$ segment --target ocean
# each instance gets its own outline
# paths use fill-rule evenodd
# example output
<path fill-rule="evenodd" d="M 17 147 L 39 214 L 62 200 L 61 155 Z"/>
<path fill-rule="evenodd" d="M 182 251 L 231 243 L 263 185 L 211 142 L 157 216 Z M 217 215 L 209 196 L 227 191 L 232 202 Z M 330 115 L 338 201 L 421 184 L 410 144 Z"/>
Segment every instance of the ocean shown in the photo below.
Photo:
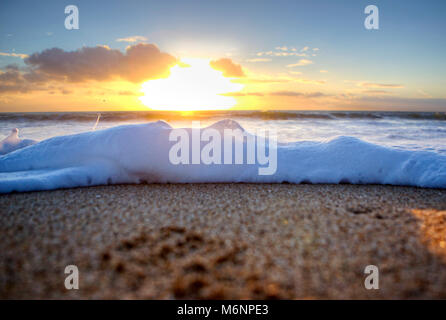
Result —
<path fill-rule="evenodd" d="M 125 124 L 133 124 L 161 120 L 166 121 L 174 127 L 190 127 L 193 121 L 199 120 L 202 126 L 206 126 L 223 119 L 233 119 L 248 131 L 254 131 L 260 128 L 273 130 L 277 132 L 279 142 L 311 141 L 327 141 L 339 136 L 351 136 L 375 144 L 399 149 L 431 151 L 442 154 L 446 154 L 446 113 L 418 112 L 370 112 L 334 111 L 202 111 L 190 113 L 147 111 L 135 112 L 75 112 L 53 113 L 0 113 L 0 140 L 8 136 L 13 128 L 19 128 L 21 138 L 29 139 L 42 140 L 56 136 L 73 134 L 90 131 L 94 128 L 98 130 Z M 95 127 L 99 115 L 99 121 Z"/>
<path fill-rule="evenodd" d="M 226 111 L 207 112 L 114 112 L 92 113 L 13 113 L 0 115 L 0 155 L 0 193 L 18 192 L 125 183 L 286 183 L 323 183 L 384 184 L 436 188 L 446 188 L 446 117 L 444 113 L 379 112 Z M 238 129 L 244 134 L 230 141 L 228 148 L 222 138 L 227 129 Z M 257 133 L 263 130 L 276 132 L 278 141 L 263 138 Z M 197 129 L 193 121 L 200 121 L 201 131 Z M 203 138 L 204 130 L 208 136 L 207 140 Z"/>

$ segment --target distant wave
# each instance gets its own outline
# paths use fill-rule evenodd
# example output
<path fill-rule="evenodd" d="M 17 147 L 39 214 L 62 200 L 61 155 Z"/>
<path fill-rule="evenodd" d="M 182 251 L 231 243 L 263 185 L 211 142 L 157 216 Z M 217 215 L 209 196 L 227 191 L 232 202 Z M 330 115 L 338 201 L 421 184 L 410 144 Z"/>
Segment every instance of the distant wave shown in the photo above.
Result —
<path fill-rule="evenodd" d="M 109 184 L 153 182 L 162 183 L 170 182 L 176 183 L 237 182 L 262 183 L 341 183 L 364 184 L 385 184 L 440 188 L 446 188 L 446 156 L 432 152 L 399 150 L 368 143 L 353 137 L 338 137 L 327 142 L 314 142 L 304 141 L 277 145 L 277 171 L 272 175 L 258 175 L 259 165 L 219 165 L 215 164 L 175 165 L 169 162 L 168 154 L 173 142 L 169 141 L 169 134 L 173 129 L 167 122 L 159 121 L 150 123 L 118 126 L 107 129 L 51 138 L 16 150 L 0 157 L 0 193 L 56 189 Z M 220 132 L 227 128 L 241 128 L 237 122 L 230 120 L 222 120 L 210 126 Z"/>
<path fill-rule="evenodd" d="M 225 118 L 273 120 L 303 120 L 312 119 L 329 120 L 352 119 L 397 119 L 420 120 L 435 120 L 446 121 L 446 113 L 440 112 L 389 112 L 345 111 L 239 111 L 229 110 L 231 111 L 198 111 L 191 113 L 187 113 L 167 111 L 137 111 L 115 112 L 63 112 L 59 113 L 55 112 L 37 113 L 0 113 L 0 121 L 11 121 L 15 122 L 26 121 L 64 121 L 95 122 L 99 113 L 101 116 L 101 122 L 148 121 L 163 119 L 166 121 L 187 120 L 201 120 L 215 118 Z"/>

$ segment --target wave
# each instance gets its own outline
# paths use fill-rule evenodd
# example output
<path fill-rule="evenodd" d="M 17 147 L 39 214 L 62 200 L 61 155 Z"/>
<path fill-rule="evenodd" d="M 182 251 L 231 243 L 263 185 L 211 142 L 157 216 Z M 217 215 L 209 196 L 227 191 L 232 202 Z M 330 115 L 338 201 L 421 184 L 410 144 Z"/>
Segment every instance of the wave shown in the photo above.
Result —
<path fill-rule="evenodd" d="M 23 121 L 31 122 L 36 121 L 67 121 L 94 122 L 100 113 L 102 122 L 151 121 L 161 119 L 168 121 L 187 120 L 202 120 L 216 118 L 258 119 L 263 120 L 309 120 L 313 119 L 318 120 L 367 119 L 373 120 L 388 119 L 425 120 L 433 120 L 446 121 L 446 113 L 442 112 L 389 112 L 355 111 L 260 111 L 227 110 L 223 111 L 197 111 L 192 113 L 188 113 L 171 111 L 148 111 L 106 112 L 65 112 L 27 113 L 0 113 L 0 121 L 18 122 Z"/>
<path fill-rule="evenodd" d="M 404 185 L 421 187 L 446 188 L 446 156 L 431 152 L 399 150 L 368 143 L 356 138 L 341 136 L 327 142 L 314 142 L 304 141 L 270 146 L 268 153 L 277 152 L 277 169 L 273 175 L 259 175 L 258 170 L 262 164 L 214 164 L 174 165 L 169 160 L 169 152 L 175 142 L 169 141 L 169 136 L 174 129 L 166 122 L 158 121 L 149 123 L 117 126 L 107 129 L 51 138 L 14 151 L 0 157 L 0 193 L 46 190 L 109 184 L 134 183 L 196 183 L 219 182 L 280 183 L 335 183 Z M 221 133 L 226 129 L 242 128 L 237 122 L 230 120 L 222 120 L 209 127 Z M 186 128 L 187 132 L 191 132 L 191 128 Z"/>
<path fill-rule="evenodd" d="M 38 141 L 30 139 L 20 139 L 18 135 L 20 131 L 16 128 L 15 128 L 11 131 L 10 135 L 0 142 L 0 155 L 3 155 L 30 145 L 37 143 Z"/>

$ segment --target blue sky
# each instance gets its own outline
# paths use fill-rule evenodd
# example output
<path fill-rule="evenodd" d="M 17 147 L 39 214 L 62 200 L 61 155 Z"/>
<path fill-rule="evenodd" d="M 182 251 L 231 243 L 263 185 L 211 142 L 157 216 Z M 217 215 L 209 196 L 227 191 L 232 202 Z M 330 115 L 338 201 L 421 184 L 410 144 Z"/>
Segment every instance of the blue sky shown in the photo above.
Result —
<path fill-rule="evenodd" d="M 212 59 L 228 57 L 254 73 L 273 75 L 289 72 L 286 66 L 298 60 L 294 56 L 275 58 L 265 63 L 252 63 L 246 62 L 257 57 L 259 52 L 273 51 L 280 46 L 295 47 L 298 51 L 306 46 L 320 49 L 314 57 L 310 57 L 313 63 L 305 68 L 305 77 L 314 80 L 322 80 L 320 70 L 328 70 L 324 80 L 333 84 L 326 92 L 342 91 L 334 82 L 365 82 L 384 84 L 400 84 L 405 87 L 397 93 L 399 98 L 421 99 L 428 97 L 435 99 L 444 99 L 446 65 L 445 61 L 446 1 L 359 0 L 273 1 L 112 1 L 28 1 L 3 1 L 0 5 L 0 52 L 30 54 L 55 47 L 68 51 L 76 50 L 84 46 L 106 45 L 124 51 L 129 44 L 115 39 L 137 35 L 146 37 L 148 43 L 154 43 L 163 51 L 178 57 L 206 57 Z M 80 29 L 68 31 L 64 27 L 64 7 L 70 3 L 79 7 Z M 365 17 L 364 9 L 369 3 L 379 7 L 380 30 L 366 30 L 363 25 Z M 0 55 L 0 69 L 10 64 L 24 65 L 21 58 Z"/>

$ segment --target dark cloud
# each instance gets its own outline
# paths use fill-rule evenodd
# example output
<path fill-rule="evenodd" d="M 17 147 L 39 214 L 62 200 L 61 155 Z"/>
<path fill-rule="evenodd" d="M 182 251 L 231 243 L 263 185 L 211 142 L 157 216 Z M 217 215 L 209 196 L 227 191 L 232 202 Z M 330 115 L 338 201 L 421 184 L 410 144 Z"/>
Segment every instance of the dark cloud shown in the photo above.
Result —
<path fill-rule="evenodd" d="M 9 92 L 14 93 L 25 93 L 31 90 L 27 82 L 23 77 L 19 70 L 14 68 L 10 68 L 10 66 L 5 67 L 5 72 L 0 73 L 0 93 L 4 93 Z"/>
<path fill-rule="evenodd" d="M 6 72 L 0 73 L 0 82 L 5 83 L 15 82 L 19 80 L 21 77 L 20 71 L 6 68 Z"/>
<path fill-rule="evenodd" d="M 104 81 L 119 78 L 136 83 L 147 80 L 165 77 L 169 75 L 169 69 L 178 62 L 176 58 L 166 53 L 161 52 L 157 46 L 153 44 L 140 44 L 127 47 L 125 54 L 115 49 L 111 49 L 105 46 L 86 47 L 73 51 L 65 51 L 59 48 L 48 49 L 31 55 L 24 60 L 35 74 L 42 74 L 52 79 L 61 80 L 61 79 L 73 82 L 78 82 L 88 80 Z"/>
<path fill-rule="evenodd" d="M 311 93 L 308 93 L 304 95 L 309 98 L 314 98 L 323 97 L 327 96 L 327 95 L 321 92 L 315 92 Z"/>
<path fill-rule="evenodd" d="M 51 80 L 47 75 L 28 69 L 30 68 L 22 69 L 14 65 L 9 65 L 0 70 L 0 93 L 25 93 L 31 91 L 43 90 L 50 89 L 51 86 L 48 86 L 47 81 Z"/>
<path fill-rule="evenodd" d="M 96 81 L 106 81 L 116 79 L 121 79 L 136 83 L 169 76 L 169 69 L 177 63 L 177 59 L 169 54 L 161 52 L 155 44 L 140 44 L 127 47 L 125 53 L 104 46 L 86 47 L 73 51 L 65 51 L 59 48 L 54 48 L 35 53 L 24 60 L 26 67 L 21 69 L 16 65 L 7 65 L 0 73 L 0 93 L 23 93 L 31 91 L 49 89 L 49 84 L 56 82 L 64 83 L 69 82 L 79 82 L 91 80 Z M 65 89 L 60 93 L 67 94 L 71 92 Z"/>
<path fill-rule="evenodd" d="M 294 97 L 303 96 L 304 94 L 300 92 L 292 91 L 274 91 L 276 92 L 271 92 L 270 95 L 275 96 L 292 96 Z"/>
<path fill-rule="evenodd" d="M 9 64 L 11 65 L 6 65 L 8 66 L 4 67 L 5 70 L 10 71 L 17 71 L 19 70 L 19 66 L 16 64 Z"/>
<path fill-rule="evenodd" d="M 243 77 L 246 75 L 245 74 L 241 66 L 241 65 L 234 63 L 231 59 L 227 58 L 222 58 L 220 59 L 211 61 L 210 63 L 211 67 L 215 69 L 216 70 L 221 71 L 223 72 L 223 76 L 228 77 Z"/>

